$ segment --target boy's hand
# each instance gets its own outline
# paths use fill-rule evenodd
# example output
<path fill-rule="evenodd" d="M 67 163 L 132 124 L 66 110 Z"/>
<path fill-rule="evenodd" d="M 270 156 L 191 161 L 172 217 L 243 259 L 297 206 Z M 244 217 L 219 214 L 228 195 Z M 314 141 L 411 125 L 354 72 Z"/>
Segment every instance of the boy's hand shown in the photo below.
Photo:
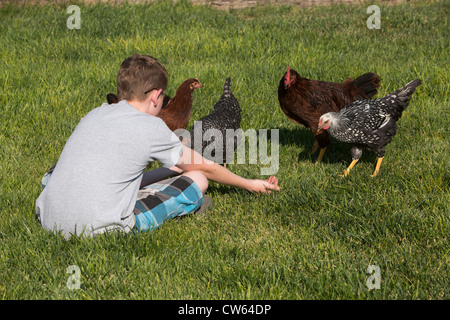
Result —
<path fill-rule="evenodd" d="M 278 185 L 278 180 L 275 176 L 271 176 L 270 178 L 265 180 L 253 179 L 247 180 L 249 181 L 249 185 L 247 189 L 247 190 L 251 192 L 256 193 L 270 194 L 272 190 L 278 191 L 280 188 Z"/>

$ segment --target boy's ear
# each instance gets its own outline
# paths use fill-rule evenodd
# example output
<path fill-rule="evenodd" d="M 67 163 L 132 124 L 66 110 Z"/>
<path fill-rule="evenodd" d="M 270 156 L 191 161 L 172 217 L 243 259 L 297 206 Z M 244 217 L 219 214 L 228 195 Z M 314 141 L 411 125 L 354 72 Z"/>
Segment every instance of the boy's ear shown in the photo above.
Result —
<path fill-rule="evenodd" d="M 148 95 L 146 101 L 152 102 L 155 106 L 156 104 L 156 99 L 157 101 L 156 97 L 157 97 L 155 94 L 156 90 L 152 90 Z"/>
<path fill-rule="evenodd" d="M 157 107 L 157 101 L 159 96 L 162 91 L 162 89 L 157 89 L 157 90 L 155 89 L 150 92 L 151 101 L 152 101 L 155 107 Z"/>

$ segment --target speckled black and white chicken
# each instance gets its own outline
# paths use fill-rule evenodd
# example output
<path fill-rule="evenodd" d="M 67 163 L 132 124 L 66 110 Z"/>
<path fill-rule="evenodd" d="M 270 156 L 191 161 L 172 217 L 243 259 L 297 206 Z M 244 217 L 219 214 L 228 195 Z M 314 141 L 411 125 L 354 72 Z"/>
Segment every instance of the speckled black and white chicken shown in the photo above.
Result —
<path fill-rule="evenodd" d="M 238 101 L 233 94 L 231 90 L 231 81 L 228 77 L 225 82 L 223 92 L 220 98 L 214 106 L 214 110 L 209 114 L 194 123 L 193 128 L 189 131 L 190 135 L 189 139 L 182 142 L 189 146 L 206 158 L 220 164 L 225 164 L 227 159 L 227 150 L 229 156 L 233 155 L 241 138 L 240 134 L 240 130 L 241 114 L 241 109 Z"/>
<path fill-rule="evenodd" d="M 338 112 L 330 112 L 321 116 L 319 122 L 319 128 L 327 130 L 330 135 L 339 141 L 351 144 L 351 148 L 352 162 L 345 171 L 343 176 L 346 177 L 362 155 L 362 149 L 366 148 L 374 151 L 378 159 L 372 178 L 378 174 L 385 152 L 386 145 L 390 143 L 397 130 L 397 122 L 408 105 L 412 95 L 421 83 L 421 80 L 416 79 L 397 91 L 391 92 L 384 97 L 379 99 L 369 100 L 358 100 L 346 106 Z"/>

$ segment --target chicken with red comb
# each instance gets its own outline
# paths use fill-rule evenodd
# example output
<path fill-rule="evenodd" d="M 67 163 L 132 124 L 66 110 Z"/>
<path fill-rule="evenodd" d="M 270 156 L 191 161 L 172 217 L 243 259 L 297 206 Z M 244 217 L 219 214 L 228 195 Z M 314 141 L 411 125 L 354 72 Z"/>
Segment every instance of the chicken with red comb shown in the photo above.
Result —
<path fill-rule="evenodd" d="M 302 77 L 294 70 L 287 66 L 287 70 L 280 81 L 278 88 L 278 98 L 280 106 L 285 115 L 292 120 L 310 129 L 315 137 L 316 141 L 314 150 L 320 147 L 320 152 L 316 163 L 320 162 L 330 141 L 327 131 L 318 128 L 319 119 L 322 114 L 333 111 L 337 112 L 346 105 L 358 99 L 371 99 L 377 92 L 379 86 L 380 78 L 376 73 L 366 73 L 354 80 L 350 78 L 341 83 L 328 82 L 316 80 L 312 80 Z"/>

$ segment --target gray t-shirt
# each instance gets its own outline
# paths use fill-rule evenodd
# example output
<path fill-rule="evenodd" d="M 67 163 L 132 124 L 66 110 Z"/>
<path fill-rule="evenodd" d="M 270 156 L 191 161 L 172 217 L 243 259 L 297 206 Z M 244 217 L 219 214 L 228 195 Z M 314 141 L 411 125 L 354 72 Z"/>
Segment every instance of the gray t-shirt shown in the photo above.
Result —
<path fill-rule="evenodd" d="M 73 234 L 90 235 L 116 229 L 128 232 L 134 225 L 133 211 L 143 173 L 149 162 L 158 161 L 165 167 L 174 166 L 178 161 L 182 152 L 182 146 L 180 141 L 161 119 L 138 111 L 124 100 L 114 105 L 104 104 L 88 113 L 80 122 L 66 143 L 55 168 L 43 191 L 36 201 L 36 211 L 44 228 L 48 230 L 61 231 L 66 238 Z"/>

